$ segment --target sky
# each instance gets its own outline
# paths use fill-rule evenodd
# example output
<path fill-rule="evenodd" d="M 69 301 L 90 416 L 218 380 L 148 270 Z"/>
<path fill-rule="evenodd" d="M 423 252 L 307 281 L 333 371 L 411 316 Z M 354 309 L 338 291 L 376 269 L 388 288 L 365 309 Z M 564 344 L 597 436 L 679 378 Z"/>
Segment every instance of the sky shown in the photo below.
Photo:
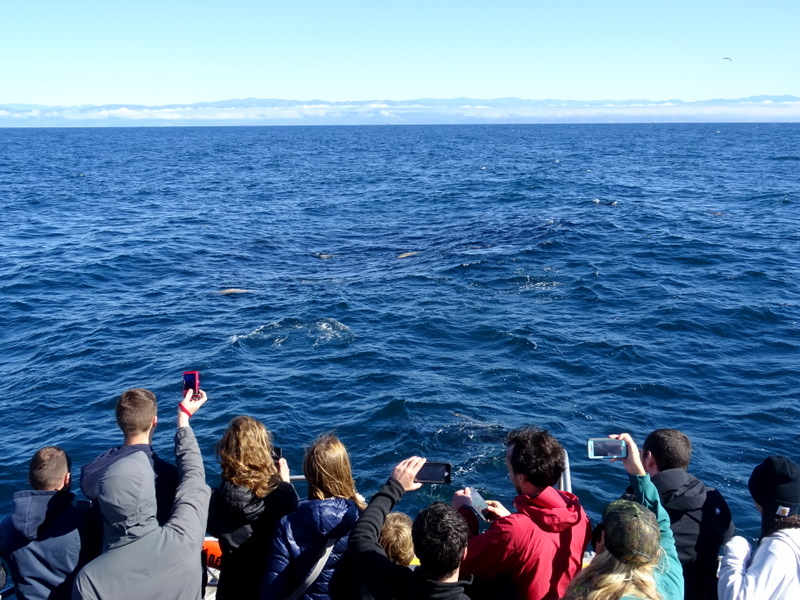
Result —
<path fill-rule="evenodd" d="M 44 0 L 29 2 L 0 0 L 0 104 L 84 105 L 125 104 L 158 105 L 249 98 L 321 99 L 330 101 L 461 97 L 589 100 L 676 99 L 688 101 L 768 95 L 800 95 L 800 0 L 667 1 L 500 0 L 490 3 L 471 0 L 404 0 L 400 2 L 310 0 L 274 1 L 139 0 L 135 2 Z"/>

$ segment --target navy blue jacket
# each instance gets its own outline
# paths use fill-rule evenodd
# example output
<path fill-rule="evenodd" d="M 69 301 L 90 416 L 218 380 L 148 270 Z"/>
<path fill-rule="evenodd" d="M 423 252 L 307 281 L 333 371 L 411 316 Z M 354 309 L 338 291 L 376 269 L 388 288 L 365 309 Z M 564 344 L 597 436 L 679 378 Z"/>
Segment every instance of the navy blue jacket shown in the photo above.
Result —
<path fill-rule="evenodd" d="M 317 563 L 328 539 L 338 540 L 335 544 L 322 572 L 301 597 L 304 600 L 327 600 L 329 584 L 335 568 L 346 551 L 349 535 L 359 516 L 360 510 L 354 501 L 340 498 L 331 498 L 323 500 L 305 500 L 300 502 L 296 511 L 282 518 L 278 524 L 268 558 L 265 577 L 261 593 L 261 600 L 283 600 L 298 588 Z"/>
<path fill-rule="evenodd" d="M 0 522 L 0 554 L 8 563 L 16 588 L 16 596 L 21 600 L 70 598 L 74 577 L 83 566 L 100 553 L 99 538 L 100 524 L 88 503 L 73 504 L 74 494 L 67 491 L 21 491 L 13 495 L 13 512 Z"/>

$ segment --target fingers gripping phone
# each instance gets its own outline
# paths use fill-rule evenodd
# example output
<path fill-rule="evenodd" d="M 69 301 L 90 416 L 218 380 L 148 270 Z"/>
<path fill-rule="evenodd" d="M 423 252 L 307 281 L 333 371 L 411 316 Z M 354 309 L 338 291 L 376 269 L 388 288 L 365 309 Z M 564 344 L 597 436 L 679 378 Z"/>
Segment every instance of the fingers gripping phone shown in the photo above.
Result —
<path fill-rule="evenodd" d="M 422 483 L 434 483 L 447 484 L 451 483 L 452 465 L 448 463 L 430 462 L 426 462 L 419 471 L 416 476 L 414 481 Z"/>
<path fill-rule="evenodd" d="M 587 443 L 588 458 L 593 459 L 602 459 L 623 458 L 627 457 L 627 445 L 625 441 L 620 439 L 602 438 L 590 438 Z"/>

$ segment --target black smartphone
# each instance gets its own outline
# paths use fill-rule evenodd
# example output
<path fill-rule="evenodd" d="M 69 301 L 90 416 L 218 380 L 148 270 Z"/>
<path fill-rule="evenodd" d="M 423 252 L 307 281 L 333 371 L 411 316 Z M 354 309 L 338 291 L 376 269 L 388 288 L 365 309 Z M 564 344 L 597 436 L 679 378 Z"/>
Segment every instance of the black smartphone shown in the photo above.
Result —
<path fill-rule="evenodd" d="M 279 461 L 282 457 L 282 451 L 281 447 L 273 446 L 272 449 L 272 456 L 275 463 L 278 463 Z"/>
<path fill-rule="evenodd" d="M 587 443 L 587 448 L 588 458 L 593 459 L 600 459 L 623 458 L 627 457 L 627 445 L 624 440 L 607 438 L 590 438 Z"/>
<path fill-rule="evenodd" d="M 417 474 L 415 478 L 415 482 L 428 483 L 434 483 L 447 484 L 451 483 L 452 465 L 448 463 L 434 462 L 426 462 Z"/>

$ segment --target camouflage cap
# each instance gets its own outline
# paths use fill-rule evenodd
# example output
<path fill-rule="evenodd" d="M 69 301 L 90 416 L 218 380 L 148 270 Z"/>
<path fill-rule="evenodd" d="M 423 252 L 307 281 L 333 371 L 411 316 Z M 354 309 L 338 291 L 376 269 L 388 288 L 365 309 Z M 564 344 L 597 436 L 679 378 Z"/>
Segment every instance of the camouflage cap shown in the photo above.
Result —
<path fill-rule="evenodd" d="M 648 564 L 656 560 L 660 546 L 660 530 L 654 513 L 639 503 L 626 500 L 618 500 L 609 504 L 604 511 L 603 520 L 605 524 L 605 547 L 614 557 L 624 563 L 639 566 Z"/>

